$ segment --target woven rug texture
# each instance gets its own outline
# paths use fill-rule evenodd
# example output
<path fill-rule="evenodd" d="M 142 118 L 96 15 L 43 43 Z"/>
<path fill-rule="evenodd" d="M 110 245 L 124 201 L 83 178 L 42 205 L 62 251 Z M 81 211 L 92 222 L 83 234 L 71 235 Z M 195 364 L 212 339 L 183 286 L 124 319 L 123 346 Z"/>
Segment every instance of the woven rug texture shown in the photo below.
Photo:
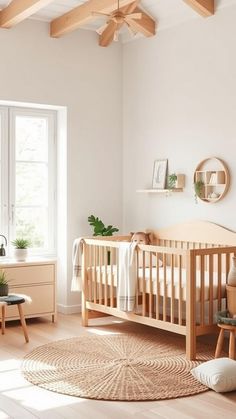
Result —
<path fill-rule="evenodd" d="M 198 344 L 198 356 L 196 361 L 187 361 L 185 355 L 185 339 L 181 336 L 155 330 L 155 332 L 138 334 L 128 333 L 115 335 L 95 336 L 83 336 L 54 342 L 38 347 L 25 356 L 22 365 L 22 371 L 24 376 L 28 381 L 45 389 L 64 394 L 85 398 L 108 400 L 122 400 L 127 401 L 168 399 L 192 395 L 206 391 L 208 389 L 192 377 L 190 370 L 202 362 L 212 359 L 212 352 L 207 344 Z"/>

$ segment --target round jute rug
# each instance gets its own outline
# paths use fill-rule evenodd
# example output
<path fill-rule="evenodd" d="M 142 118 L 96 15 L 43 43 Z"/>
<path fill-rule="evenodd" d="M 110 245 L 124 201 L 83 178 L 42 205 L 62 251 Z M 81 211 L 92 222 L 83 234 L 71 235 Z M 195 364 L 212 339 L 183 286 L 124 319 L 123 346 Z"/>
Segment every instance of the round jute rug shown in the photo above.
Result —
<path fill-rule="evenodd" d="M 198 345 L 198 359 L 194 361 L 187 361 L 185 355 L 185 339 L 179 336 L 156 331 L 156 333 L 126 334 L 99 336 L 84 336 L 53 342 L 36 348 L 23 359 L 22 370 L 25 378 L 32 383 L 45 389 L 64 394 L 86 398 L 109 400 L 155 400 L 182 397 L 204 392 L 208 389 L 192 377 L 190 370 L 200 363 L 212 358 L 208 345 Z"/>

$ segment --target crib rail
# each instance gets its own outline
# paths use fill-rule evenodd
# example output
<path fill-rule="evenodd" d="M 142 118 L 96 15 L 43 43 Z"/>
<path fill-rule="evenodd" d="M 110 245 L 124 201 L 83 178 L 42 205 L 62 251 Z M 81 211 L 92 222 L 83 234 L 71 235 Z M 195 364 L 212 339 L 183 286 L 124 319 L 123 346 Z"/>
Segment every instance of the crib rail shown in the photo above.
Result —
<path fill-rule="evenodd" d="M 182 292 L 182 267 L 186 262 L 187 250 L 179 249 L 175 249 L 162 246 L 140 245 L 137 247 L 136 270 L 136 280 L 137 284 L 135 297 L 136 305 L 135 314 L 147 318 L 172 324 L 178 326 L 184 326 L 185 322 L 183 314 L 183 308 L 184 304 Z M 117 309 L 117 283 L 119 276 L 119 242 L 112 241 L 103 239 L 100 241 L 96 239 L 85 239 L 86 253 L 86 299 L 91 303 L 99 305 L 99 309 L 104 308 L 112 308 Z M 175 276 L 178 274 L 179 280 L 178 285 L 175 284 Z M 170 265 L 167 263 L 170 257 Z"/>
<path fill-rule="evenodd" d="M 198 324 L 197 330 L 199 334 L 204 334 L 206 327 L 210 327 L 214 325 L 215 321 L 215 312 L 223 310 L 226 308 L 226 297 L 225 286 L 230 267 L 230 258 L 236 254 L 236 247 L 227 246 L 218 248 L 215 247 L 203 249 L 196 249 L 190 250 L 190 262 L 192 266 L 190 274 L 190 284 L 193 293 L 197 288 L 197 282 L 200 282 L 200 296 L 198 316 L 196 316 L 195 323 Z M 196 300 L 192 294 L 191 300 Z M 207 299 L 205 294 L 206 292 L 208 294 Z"/>
<path fill-rule="evenodd" d="M 217 247 L 207 247 L 189 248 L 152 245 L 138 245 L 136 250 L 137 254 L 135 271 L 136 277 L 135 311 L 126 313 L 118 310 L 117 297 L 117 289 L 119 274 L 119 253 L 120 241 L 106 239 L 88 238 L 84 239 L 82 267 L 83 279 L 82 308 L 84 325 L 88 325 L 88 310 L 94 310 L 181 334 L 186 335 L 186 354 L 189 359 L 194 359 L 196 351 L 196 336 L 210 333 L 216 330 L 214 318 L 216 311 L 222 310 L 226 307 L 225 290 L 226 279 L 230 268 L 230 258 L 236 254 L 236 247 L 225 246 Z M 124 241 L 129 241 L 129 236 L 125 236 Z"/>

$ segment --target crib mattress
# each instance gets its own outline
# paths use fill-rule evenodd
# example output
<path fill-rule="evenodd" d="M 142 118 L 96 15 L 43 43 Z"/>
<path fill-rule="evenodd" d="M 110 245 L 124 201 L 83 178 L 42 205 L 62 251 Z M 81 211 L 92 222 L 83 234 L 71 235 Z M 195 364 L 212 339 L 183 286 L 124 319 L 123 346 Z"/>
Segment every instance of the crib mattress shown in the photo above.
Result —
<path fill-rule="evenodd" d="M 143 291 L 149 295 L 151 290 L 153 295 L 159 294 L 162 298 L 165 294 L 167 298 L 171 298 L 172 294 L 171 276 L 172 268 L 167 265 L 165 273 L 164 267 L 160 267 L 158 271 L 158 282 L 157 279 L 157 270 L 154 266 L 152 269 L 148 268 L 142 269 L 144 268 L 139 268 L 138 277 L 138 290 L 141 294 Z M 117 269 L 114 265 L 112 271 L 110 266 L 103 266 L 99 267 L 91 267 L 87 269 L 89 282 L 95 282 L 95 275 L 98 284 L 100 283 L 110 285 L 117 287 Z M 173 299 L 180 300 L 180 294 L 182 294 L 182 301 L 186 301 L 187 297 L 186 278 L 186 270 L 182 268 L 181 288 L 179 285 L 179 275 L 180 273 L 179 268 L 173 268 Z M 210 295 L 209 276 L 209 272 L 205 271 L 203 295 L 203 300 L 208 302 Z M 199 269 L 196 272 L 196 301 L 200 302 L 202 297 L 201 288 L 201 275 Z M 217 272 L 213 272 L 213 299 L 218 299 L 218 276 Z M 225 297 L 226 281 L 226 276 L 223 272 L 221 275 L 221 298 Z M 152 280 L 150 280 L 150 275 L 151 273 Z M 166 275 L 166 281 L 164 280 Z"/>

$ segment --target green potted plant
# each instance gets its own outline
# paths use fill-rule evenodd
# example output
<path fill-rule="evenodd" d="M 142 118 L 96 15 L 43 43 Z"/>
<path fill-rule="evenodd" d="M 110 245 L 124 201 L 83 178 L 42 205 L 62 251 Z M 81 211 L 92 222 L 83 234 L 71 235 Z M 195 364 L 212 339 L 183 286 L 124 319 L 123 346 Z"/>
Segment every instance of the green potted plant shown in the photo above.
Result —
<path fill-rule="evenodd" d="M 94 229 L 93 236 L 112 236 L 113 234 L 114 233 L 119 231 L 120 230 L 116 228 L 111 225 L 109 225 L 106 227 L 102 221 L 97 217 L 96 217 L 93 215 L 92 215 L 88 217 L 88 221 L 89 223 L 93 228 Z"/>
<path fill-rule="evenodd" d="M 201 180 L 199 180 L 197 181 L 194 182 L 195 200 L 197 204 L 197 198 L 201 198 L 202 196 L 204 186 L 204 182 Z"/>
<path fill-rule="evenodd" d="M 3 296 L 7 296 L 8 294 L 9 287 L 8 286 L 8 282 L 9 282 L 7 278 L 7 275 L 4 270 L 0 270 L 0 294 L 1 298 Z"/>
<path fill-rule="evenodd" d="M 94 229 L 93 236 L 112 236 L 113 234 L 114 233 L 119 231 L 119 229 L 110 225 L 109 225 L 106 227 L 102 221 L 97 217 L 96 217 L 93 215 L 92 215 L 88 217 L 88 221 L 89 223 L 93 228 Z M 108 266 L 110 263 L 110 252 L 108 249 L 107 254 L 107 260 Z"/>
<path fill-rule="evenodd" d="M 14 258 L 18 261 L 25 261 L 28 255 L 28 249 L 30 245 L 30 241 L 27 239 L 19 238 L 17 238 L 11 242 L 14 247 Z"/>
<path fill-rule="evenodd" d="M 171 173 L 168 177 L 168 189 L 172 189 L 176 187 L 177 176 L 174 172 L 172 175 Z"/>

